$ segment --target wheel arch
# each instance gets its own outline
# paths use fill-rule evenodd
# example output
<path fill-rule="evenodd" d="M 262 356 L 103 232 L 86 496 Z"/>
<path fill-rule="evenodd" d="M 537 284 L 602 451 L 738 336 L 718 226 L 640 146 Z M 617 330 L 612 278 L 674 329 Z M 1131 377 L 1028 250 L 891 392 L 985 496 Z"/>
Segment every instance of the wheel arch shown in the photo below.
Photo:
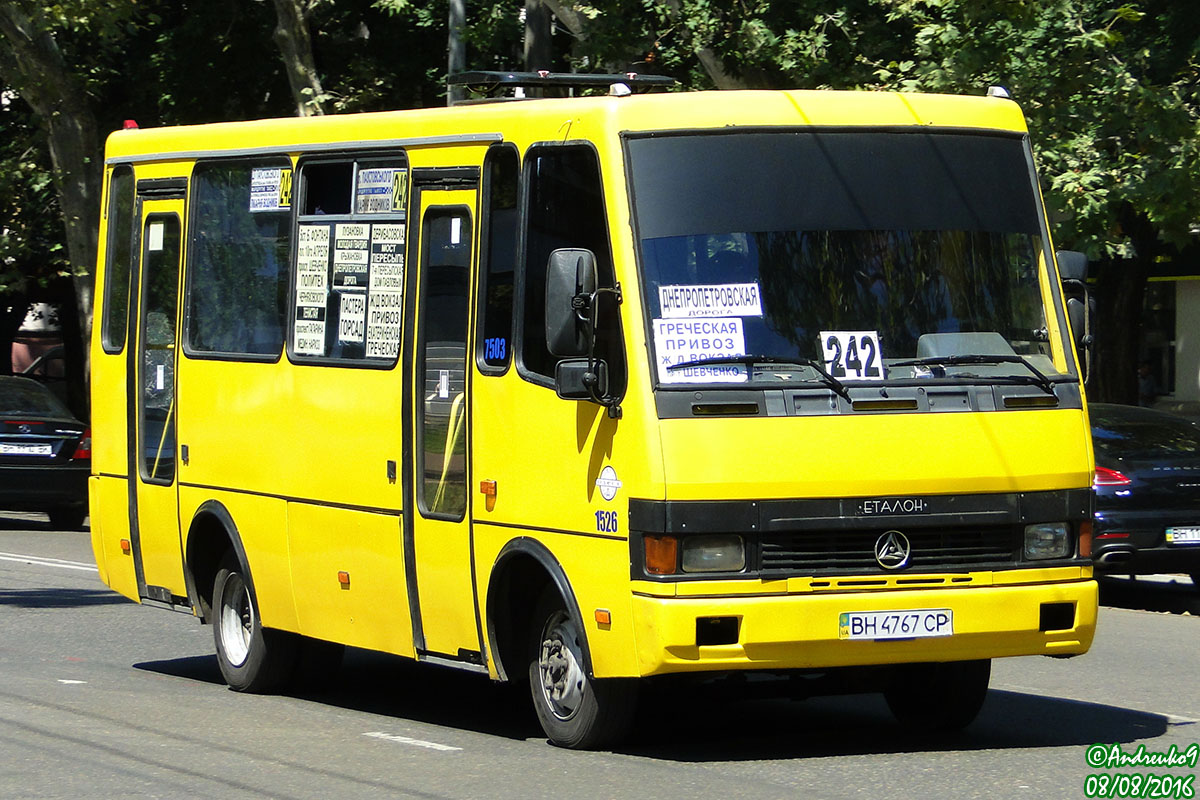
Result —
<path fill-rule="evenodd" d="M 216 574 L 226 553 L 232 550 L 242 566 L 242 574 L 252 597 L 256 597 L 246 552 L 236 525 L 228 509 L 217 500 L 206 500 L 196 511 L 189 526 L 185 556 L 185 578 L 190 598 L 202 623 L 211 622 L 212 594 Z"/>
<path fill-rule="evenodd" d="M 528 537 L 521 537 L 509 541 L 501 550 L 492 567 L 486 602 L 486 623 L 488 639 L 495 657 L 495 664 L 500 680 L 507 681 L 513 676 L 522 676 L 525 671 L 524 637 L 541 593 L 547 587 L 553 587 L 563 600 L 565 608 L 576 622 L 583 637 L 583 666 L 588 676 L 593 677 L 592 665 L 587 630 L 566 572 L 552 552 L 543 543 Z"/>

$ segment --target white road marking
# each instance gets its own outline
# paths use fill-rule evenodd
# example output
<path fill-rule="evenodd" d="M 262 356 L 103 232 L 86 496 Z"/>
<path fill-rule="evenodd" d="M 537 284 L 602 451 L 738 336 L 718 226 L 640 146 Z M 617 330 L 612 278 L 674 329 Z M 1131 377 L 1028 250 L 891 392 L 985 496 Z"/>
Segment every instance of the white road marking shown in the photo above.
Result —
<path fill-rule="evenodd" d="M 0 561 L 9 561 L 33 565 L 92 572 L 97 572 L 97 566 L 81 562 L 27 555 L 0 552 Z"/>
<path fill-rule="evenodd" d="M 413 738 L 399 735 L 389 734 L 385 732 L 369 732 L 362 735 L 394 742 L 440 751 L 459 751 L 463 748 Z"/>
<path fill-rule="evenodd" d="M 68 685 L 74 685 L 85 684 L 88 682 L 80 680 L 62 679 L 58 679 L 58 683 Z"/>

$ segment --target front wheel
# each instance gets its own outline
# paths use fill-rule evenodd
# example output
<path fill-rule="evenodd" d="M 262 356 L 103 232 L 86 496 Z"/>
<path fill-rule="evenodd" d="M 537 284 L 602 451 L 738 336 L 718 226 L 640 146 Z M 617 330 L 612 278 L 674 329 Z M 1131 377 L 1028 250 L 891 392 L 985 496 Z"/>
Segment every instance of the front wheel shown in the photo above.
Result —
<path fill-rule="evenodd" d="M 532 700 L 542 728 L 553 744 L 570 749 L 596 749 L 619 740 L 630 729 L 636 704 L 637 682 L 629 679 L 593 679 L 586 674 L 583 656 L 584 638 L 580 628 L 556 593 L 549 590 L 538 604 L 528 671 Z"/>
<path fill-rule="evenodd" d="M 231 689 L 244 692 L 266 692 L 278 688 L 290 677 L 295 662 L 296 638 L 286 633 L 262 628 L 255 598 L 239 560 L 231 553 L 225 559 L 215 577 L 213 596 L 213 627 L 218 663 L 224 678 Z"/>
<path fill-rule="evenodd" d="M 986 697 L 990 676 L 990 660 L 938 663 L 905 664 L 896 668 L 884 693 L 887 704 L 898 721 L 917 730 L 929 732 L 944 732 L 963 728 L 976 718 Z"/>

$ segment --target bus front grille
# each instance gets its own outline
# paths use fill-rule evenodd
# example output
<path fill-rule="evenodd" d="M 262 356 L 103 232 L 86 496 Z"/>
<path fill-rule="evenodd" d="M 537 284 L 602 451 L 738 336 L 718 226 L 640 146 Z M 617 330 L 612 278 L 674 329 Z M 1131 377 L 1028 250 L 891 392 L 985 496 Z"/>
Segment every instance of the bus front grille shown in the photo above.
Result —
<path fill-rule="evenodd" d="M 911 546 L 911 554 L 906 565 L 898 570 L 884 570 L 874 556 L 876 544 L 888 531 L 883 529 L 828 531 L 783 532 L 766 534 L 761 540 L 761 567 L 763 571 L 805 574 L 832 572 L 885 573 L 1011 566 L 1019 559 L 1021 536 L 1017 526 L 1002 526 L 908 530 L 903 532 Z"/>

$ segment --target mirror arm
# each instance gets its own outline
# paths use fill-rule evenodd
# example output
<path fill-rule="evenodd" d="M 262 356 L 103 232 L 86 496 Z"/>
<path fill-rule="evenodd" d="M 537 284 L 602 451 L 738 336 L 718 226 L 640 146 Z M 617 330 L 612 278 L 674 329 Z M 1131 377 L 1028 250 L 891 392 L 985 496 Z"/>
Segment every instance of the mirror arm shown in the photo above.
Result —
<path fill-rule="evenodd" d="M 616 283 L 613 289 L 599 289 L 589 294 L 577 294 L 572 300 L 572 307 L 587 325 L 588 354 L 587 352 L 588 366 L 583 381 L 593 401 L 607 409 L 608 417 L 612 419 L 621 419 L 622 409 L 617 399 L 609 395 L 600 396 L 597 391 L 599 376 L 595 352 L 598 306 L 597 298 L 602 294 L 611 294 L 619 305 L 623 300 L 620 284 Z M 587 318 L 582 317 L 583 312 L 588 314 Z"/>

